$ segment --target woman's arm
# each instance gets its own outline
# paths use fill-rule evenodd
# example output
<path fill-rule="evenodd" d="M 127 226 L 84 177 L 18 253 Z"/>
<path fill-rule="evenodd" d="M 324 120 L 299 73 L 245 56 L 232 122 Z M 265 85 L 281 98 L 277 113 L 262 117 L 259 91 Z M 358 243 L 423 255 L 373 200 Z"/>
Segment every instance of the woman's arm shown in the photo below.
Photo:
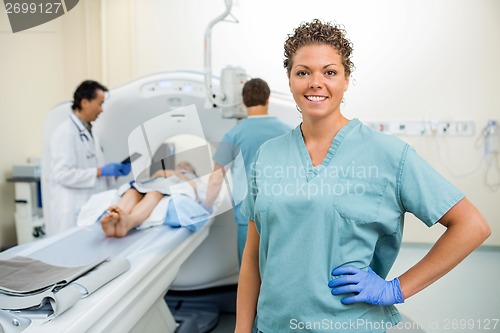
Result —
<path fill-rule="evenodd" d="M 449 210 L 439 221 L 447 229 L 434 245 L 425 257 L 399 277 L 400 284 L 404 299 L 407 299 L 428 286 L 443 276 L 456 266 L 474 250 L 486 240 L 491 233 L 490 227 L 480 212 L 465 197 Z"/>
<path fill-rule="evenodd" d="M 186 176 L 182 171 L 175 171 L 174 173 L 177 177 L 185 182 L 187 182 L 194 190 L 196 194 L 197 192 L 197 185 L 194 179 L 191 178 Z"/>
<path fill-rule="evenodd" d="M 242 258 L 242 262 L 239 276 L 237 296 L 237 308 L 235 333 L 251 333 L 256 314 L 257 302 L 260 289 L 259 254 L 259 245 L 260 237 L 256 229 L 254 221 L 250 220 L 248 226 L 247 238 Z"/>

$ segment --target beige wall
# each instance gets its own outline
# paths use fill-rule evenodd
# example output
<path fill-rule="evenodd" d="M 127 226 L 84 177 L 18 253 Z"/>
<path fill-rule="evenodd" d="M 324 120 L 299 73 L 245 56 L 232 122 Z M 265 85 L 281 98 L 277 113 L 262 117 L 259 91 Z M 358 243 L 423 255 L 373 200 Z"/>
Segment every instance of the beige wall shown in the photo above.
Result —
<path fill-rule="evenodd" d="M 0 11 L 0 89 L 1 93 L 0 104 L 0 119 L 2 126 L 0 133 L 1 146 L 0 175 L 0 248 L 15 245 L 16 241 L 14 218 L 14 184 L 5 180 L 10 177 L 13 164 L 24 164 L 32 158 L 40 158 L 42 146 L 43 125 L 47 114 L 53 106 L 64 100 L 70 99 L 73 91 L 79 82 L 88 77 L 101 79 L 100 22 L 100 1 L 88 1 L 80 4 L 71 11 L 60 18 L 40 26 L 15 34 L 11 32 L 7 16 L 4 11 Z"/>
<path fill-rule="evenodd" d="M 423 0 L 345 1 L 317 0 L 314 6 L 305 6 L 299 0 L 234 0 L 233 12 L 240 23 L 219 23 L 213 30 L 212 71 L 217 75 L 225 65 L 242 65 L 251 76 L 265 78 L 274 90 L 288 92 L 288 85 L 282 65 L 284 39 L 298 23 L 316 17 L 326 20 L 335 20 L 344 25 L 354 44 L 354 61 L 357 67 L 347 97 L 345 115 L 366 120 L 467 120 L 476 122 L 477 131 L 474 137 L 440 139 L 425 137 L 405 137 L 426 159 L 455 184 L 481 209 L 493 227 L 494 233 L 487 244 L 500 245 L 500 191 L 490 191 L 483 183 L 485 167 L 470 176 L 460 177 L 476 168 L 482 158 L 481 151 L 475 147 L 476 137 L 488 118 L 500 119 L 500 23 L 500 2 L 496 0 Z M 81 80 L 89 78 L 100 80 L 111 88 L 138 77 L 160 71 L 190 68 L 203 70 L 204 33 L 208 22 L 224 10 L 224 0 L 112 0 L 100 1 L 82 0 L 73 10 L 59 19 L 28 31 L 12 34 L 5 14 L 0 12 L 0 89 L 0 112 L 3 128 L 0 134 L 3 144 L 0 165 L 0 247 L 15 244 L 14 221 L 14 185 L 5 182 L 14 163 L 23 163 L 29 156 L 40 156 L 43 119 L 53 105 L 70 98 L 75 87 Z M 433 241 L 441 231 L 440 227 L 428 229 L 410 217 L 406 224 L 405 239 L 412 241 Z"/>
<path fill-rule="evenodd" d="M 10 33 L 10 26 L 3 10 L 0 14 L 0 43 L 1 47 L 0 70 L 1 75 L 0 84 L 1 97 L 0 102 L 0 118 L 2 126 L 0 133 L 1 146 L 0 177 L 0 246 L 7 246 L 15 244 L 14 216 L 14 185 L 5 181 L 9 176 L 13 164 L 24 163 L 31 156 L 39 157 L 41 148 L 42 128 L 45 115 L 54 103 L 64 97 L 63 80 L 64 76 L 62 38 L 61 31 L 62 22 L 58 19 L 37 28 L 15 34 Z"/>

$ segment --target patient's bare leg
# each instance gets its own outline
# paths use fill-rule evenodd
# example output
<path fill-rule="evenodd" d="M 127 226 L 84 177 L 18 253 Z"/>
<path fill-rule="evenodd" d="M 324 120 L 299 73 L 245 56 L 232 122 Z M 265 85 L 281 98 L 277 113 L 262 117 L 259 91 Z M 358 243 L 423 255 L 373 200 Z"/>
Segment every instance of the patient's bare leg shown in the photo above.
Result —
<path fill-rule="evenodd" d="M 121 197 L 118 203 L 117 204 L 121 209 L 127 213 L 131 213 L 135 206 L 143 199 L 144 195 L 133 188 L 131 188 L 125 192 Z"/>
<path fill-rule="evenodd" d="M 131 229 L 136 227 L 145 221 L 151 213 L 160 200 L 163 198 L 163 194 L 156 192 L 149 192 L 134 206 L 130 214 L 123 210 L 118 207 L 115 211 L 119 214 L 119 220 L 115 227 L 115 237 L 124 237 Z"/>

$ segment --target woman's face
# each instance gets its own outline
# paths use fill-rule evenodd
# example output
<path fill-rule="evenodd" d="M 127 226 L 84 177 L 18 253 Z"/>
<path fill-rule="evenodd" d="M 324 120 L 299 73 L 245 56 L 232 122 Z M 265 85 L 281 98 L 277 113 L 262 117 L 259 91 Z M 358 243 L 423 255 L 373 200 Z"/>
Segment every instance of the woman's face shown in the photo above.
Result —
<path fill-rule="evenodd" d="M 307 117 L 316 118 L 323 118 L 336 113 L 340 114 L 340 105 L 345 91 L 347 90 L 349 82 L 349 76 L 346 77 L 341 57 L 337 50 L 331 46 L 322 44 L 324 45 L 309 45 L 299 48 L 293 57 L 293 61 L 289 79 L 289 85 L 293 96 L 297 104 L 302 111 L 304 119 Z"/>

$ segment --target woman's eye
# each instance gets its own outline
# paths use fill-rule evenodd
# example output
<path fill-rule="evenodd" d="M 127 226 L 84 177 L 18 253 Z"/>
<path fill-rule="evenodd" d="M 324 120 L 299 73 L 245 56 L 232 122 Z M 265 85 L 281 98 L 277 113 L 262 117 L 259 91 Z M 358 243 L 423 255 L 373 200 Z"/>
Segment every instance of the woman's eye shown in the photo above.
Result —
<path fill-rule="evenodd" d="M 298 71 L 297 74 L 297 76 L 300 76 L 298 77 L 302 76 L 306 76 L 307 74 L 307 72 L 305 71 Z"/>
<path fill-rule="evenodd" d="M 337 74 L 336 71 L 332 70 L 330 70 L 326 72 L 326 75 L 329 76 L 335 76 Z"/>

